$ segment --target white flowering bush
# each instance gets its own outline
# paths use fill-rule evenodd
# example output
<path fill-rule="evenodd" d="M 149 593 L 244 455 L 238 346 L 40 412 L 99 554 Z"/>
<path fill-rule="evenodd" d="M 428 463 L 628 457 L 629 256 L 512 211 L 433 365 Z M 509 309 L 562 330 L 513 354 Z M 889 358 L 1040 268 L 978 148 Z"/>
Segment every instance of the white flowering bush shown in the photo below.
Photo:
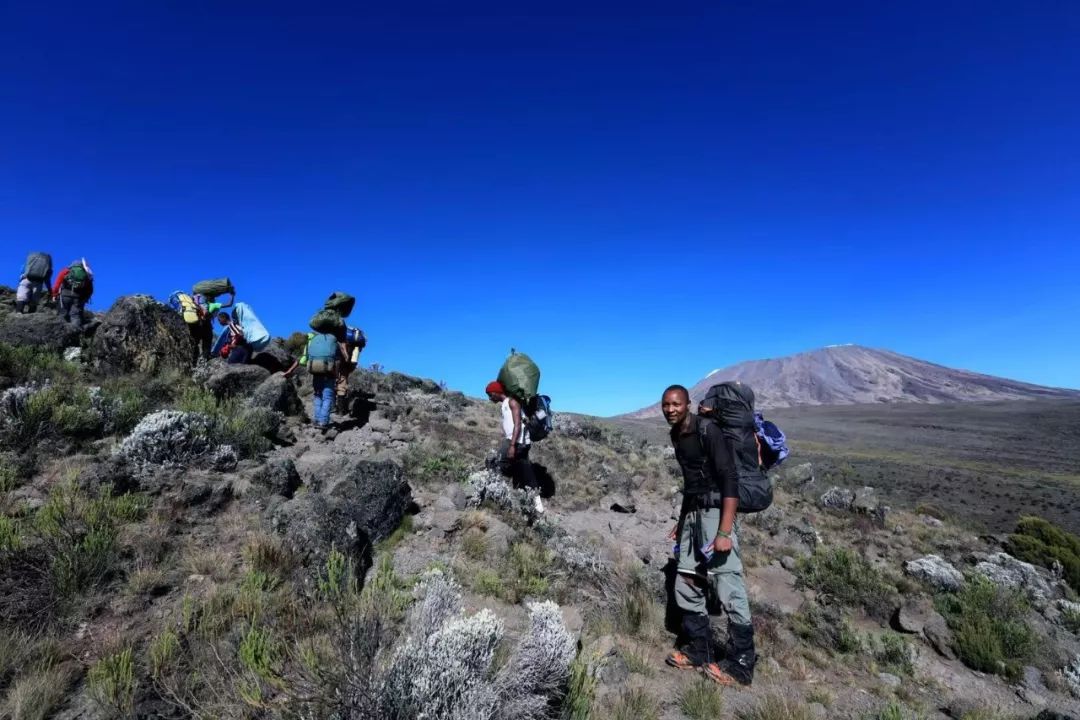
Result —
<path fill-rule="evenodd" d="M 148 415 L 139 422 L 131 433 L 114 451 L 114 455 L 122 458 L 141 468 L 158 465 L 171 466 L 183 465 L 201 457 L 211 450 L 211 420 L 201 413 L 172 410 L 163 410 Z"/>
<path fill-rule="evenodd" d="M 1080 655 L 1077 655 L 1071 664 L 1062 669 L 1062 674 L 1070 691 L 1075 697 L 1080 698 Z"/>
<path fill-rule="evenodd" d="M 496 648 L 504 635 L 503 623 L 488 609 L 466 616 L 462 609 L 460 589 L 454 580 L 438 570 L 426 574 L 415 590 L 421 599 L 411 614 L 408 633 L 394 651 L 379 690 L 381 717 L 391 720 L 422 718 L 429 720 L 538 720 L 548 716 L 554 700 L 559 700 L 568 679 L 570 665 L 576 653 L 576 644 L 563 625 L 560 608 L 551 602 L 529 604 L 531 626 L 502 671 L 493 677 L 491 668 Z"/>
<path fill-rule="evenodd" d="M 559 606 L 552 602 L 529 603 L 530 627 L 528 634 L 523 637 L 510 661 L 500 674 L 496 682 L 496 693 L 498 697 L 496 717 L 500 720 L 538 720 L 547 716 L 552 698 L 560 697 L 569 678 L 570 666 L 576 654 L 576 643 L 564 626 Z"/>
<path fill-rule="evenodd" d="M 492 470 L 474 472 L 467 480 L 469 503 L 472 507 L 478 507 L 487 502 L 506 512 L 519 514 L 531 522 L 535 521 L 539 516 L 536 511 L 535 498 L 539 496 L 538 490 L 532 488 L 524 489 L 514 489 L 501 474 Z"/>

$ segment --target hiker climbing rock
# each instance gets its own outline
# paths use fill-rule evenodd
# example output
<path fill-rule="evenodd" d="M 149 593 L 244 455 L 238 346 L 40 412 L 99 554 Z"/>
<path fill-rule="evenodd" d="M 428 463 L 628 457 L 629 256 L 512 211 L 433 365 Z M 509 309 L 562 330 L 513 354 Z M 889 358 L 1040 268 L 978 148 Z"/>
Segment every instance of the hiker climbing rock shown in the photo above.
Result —
<path fill-rule="evenodd" d="M 349 414 L 349 377 L 359 364 L 359 357 L 366 344 L 366 338 L 359 328 L 348 326 L 345 322 L 355 307 L 356 298 L 344 292 L 334 291 L 326 300 L 322 309 L 313 316 L 309 324 L 314 332 L 332 334 L 343 347 L 343 357 L 337 368 L 335 384 L 336 411 L 340 414 Z"/>
<path fill-rule="evenodd" d="M 52 289 L 52 296 L 54 300 L 58 300 L 58 313 L 65 321 L 70 323 L 76 328 L 81 330 L 83 325 L 83 312 L 93 293 L 93 273 L 86 260 L 83 258 L 74 262 L 59 273 Z"/>
<path fill-rule="evenodd" d="M 51 256 L 47 253 L 41 252 L 33 252 L 26 259 L 17 288 L 15 308 L 17 313 L 35 312 L 37 308 L 37 301 L 43 296 L 48 298 L 53 269 Z"/>
<path fill-rule="evenodd" d="M 726 686 L 751 685 L 756 658 L 750 612 L 737 533 L 736 517 L 740 504 L 740 475 L 732 447 L 720 424 L 691 414 L 689 393 L 684 386 L 674 385 L 663 391 L 661 409 L 671 429 L 670 436 L 684 479 L 683 499 L 678 523 L 669 536 L 676 541 L 677 576 L 675 583 L 676 602 L 680 611 L 685 648 L 668 654 L 667 664 L 680 669 L 699 669 L 709 679 Z M 728 617 L 728 636 L 722 659 L 714 651 L 710 628 L 707 599 L 711 595 L 719 601 Z M 753 432 L 753 418 L 751 410 L 750 427 Z"/>
<path fill-rule="evenodd" d="M 331 423 L 331 413 L 334 407 L 335 391 L 339 368 L 345 360 L 347 349 L 332 333 L 310 333 L 304 354 L 299 360 L 299 364 L 306 366 L 312 378 L 314 392 L 313 401 L 313 423 L 316 429 L 323 431 L 329 430 Z"/>
<path fill-rule="evenodd" d="M 225 343 L 220 352 L 220 356 L 229 364 L 246 364 L 251 357 L 251 346 L 245 339 L 243 327 L 231 318 L 228 313 L 220 312 L 217 317 L 218 321 L 222 326 L 227 336 Z"/>
<path fill-rule="evenodd" d="M 502 435 L 498 451 L 498 455 L 503 472 L 511 476 L 515 487 L 522 488 L 540 489 L 529 455 L 532 442 L 521 402 L 508 394 L 503 384 L 497 380 L 489 383 L 485 390 L 491 402 L 500 404 Z M 538 493 L 533 500 L 537 513 L 542 513 L 544 508 Z"/>

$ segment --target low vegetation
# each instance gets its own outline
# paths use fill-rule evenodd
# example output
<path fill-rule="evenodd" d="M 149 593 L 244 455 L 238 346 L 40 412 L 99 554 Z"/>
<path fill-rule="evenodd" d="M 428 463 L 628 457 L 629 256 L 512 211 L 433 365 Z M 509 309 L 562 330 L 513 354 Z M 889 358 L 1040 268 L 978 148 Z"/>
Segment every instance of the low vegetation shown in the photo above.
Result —
<path fill-rule="evenodd" d="M 608 716 L 614 720 L 658 720 L 660 712 L 660 707 L 657 699 L 646 690 L 639 687 L 632 687 L 623 691 L 616 701 Z"/>
<path fill-rule="evenodd" d="M 887 580 L 882 573 L 854 551 L 844 548 L 819 548 L 810 556 L 801 560 L 796 572 L 799 585 L 814 590 L 828 600 L 848 607 L 861 607 L 871 616 L 880 619 L 887 619 L 898 604 L 897 588 Z"/>
<path fill-rule="evenodd" d="M 959 658 L 968 666 L 979 671 L 998 674 L 1010 679 L 1019 678 L 1023 666 L 1033 655 L 1036 644 L 1035 636 L 1028 622 L 1029 606 L 1022 590 L 1002 588 L 981 577 L 972 577 L 959 593 L 940 595 L 937 600 L 938 609 L 945 617 L 954 635 L 954 647 Z"/>
<path fill-rule="evenodd" d="M 1044 519 L 1036 517 L 1024 517 L 1019 520 L 1015 533 L 1010 536 L 1007 545 L 1009 552 L 1019 559 L 1051 569 L 1055 563 L 1060 564 L 1064 578 L 1074 592 L 1080 593 L 1080 537 L 1064 530 Z"/>
<path fill-rule="evenodd" d="M 687 683 L 683 686 L 678 695 L 678 705 L 682 712 L 692 720 L 714 720 L 720 717 L 724 706 L 724 700 L 722 690 L 713 682 L 702 678 Z"/>

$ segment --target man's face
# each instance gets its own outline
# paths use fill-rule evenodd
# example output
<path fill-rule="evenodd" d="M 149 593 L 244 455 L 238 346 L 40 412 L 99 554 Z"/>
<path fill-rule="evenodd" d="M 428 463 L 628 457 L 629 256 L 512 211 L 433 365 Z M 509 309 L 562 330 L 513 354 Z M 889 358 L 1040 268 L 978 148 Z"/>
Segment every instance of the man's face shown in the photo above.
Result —
<path fill-rule="evenodd" d="M 501 402 L 502 398 L 501 394 L 492 392 L 489 392 L 488 395 L 490 401 L 494 403 Z"/>
<path fill-rule="evenodd" d="M 689 400 L 684 392 L 677 390 L 673 390 L 666 393 L 662 399 L 662 412 L 669 425 L 674 426 L 683 422 L 686 418 L 689 411 Z"/>

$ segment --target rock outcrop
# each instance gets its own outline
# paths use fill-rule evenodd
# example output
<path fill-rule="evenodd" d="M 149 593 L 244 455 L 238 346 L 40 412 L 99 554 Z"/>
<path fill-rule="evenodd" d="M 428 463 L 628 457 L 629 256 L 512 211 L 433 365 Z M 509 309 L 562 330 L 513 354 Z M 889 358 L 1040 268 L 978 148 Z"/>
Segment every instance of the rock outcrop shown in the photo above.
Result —
<path fill-rule="evenodd" d="M 135 295 L 119 298 L 102 318 L 100 326 L 95 334 L 91 348 L 92 367 L 102 374 L 116 375 L 136 372 L 157 373 L 171 369 L 186 370 L 191 366 L 191 337 L 186 325 L 177 313 L 149 296 Z"/>
<path fill-rule="evenodd" d="M 81 332 L 62 319 L 52 310 L 42 309 L 35 313 L 19 314 L 12 312 L 0 320 L 0 343 L 21 346 L 35 347 L 60 352 L 66 348 L 79 345 Z"/>

